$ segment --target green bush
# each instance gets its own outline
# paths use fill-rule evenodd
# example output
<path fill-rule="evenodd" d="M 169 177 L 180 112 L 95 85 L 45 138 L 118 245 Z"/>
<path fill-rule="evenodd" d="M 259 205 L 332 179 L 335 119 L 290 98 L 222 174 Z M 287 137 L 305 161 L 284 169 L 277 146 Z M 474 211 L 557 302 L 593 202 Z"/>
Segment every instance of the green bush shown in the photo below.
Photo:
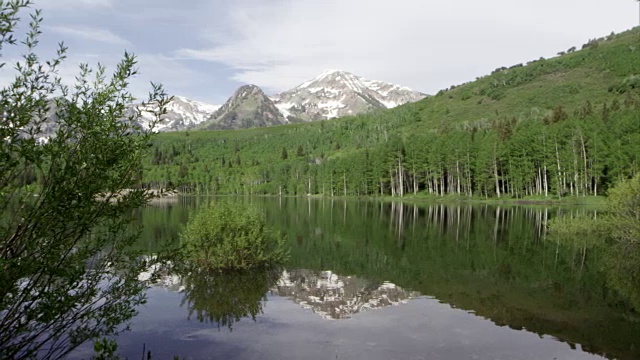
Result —
<path fill-rule="evenodd" d="M 615 241 L 628 245 L 640 245 L 640 173 L 630 180 L 622 181 L 609 191 L 607 204 L 608 206 L 607 231 Z"/>
<path fill-rule="evenodd" d="M 616 89 L 618 93 L 624 93 L 630 90 L 636 89 L 640 89 L 640 75 L 630 75 L 622 80 Z"/>
<path fill-rule="evenodd" d="M 265 219 L 257 209 L 245 205 L 227 202 L 216 202 L 199 211 L 189 222 L 181 235 L 182 242 L 187 260 L 193 261 L 200 267 L 232 270 L 249 269 L 267 267 L 280 264 L 286 260 L 288 253 L 284 247 L 285 238 L 278 233 L 267 228 Z"/>

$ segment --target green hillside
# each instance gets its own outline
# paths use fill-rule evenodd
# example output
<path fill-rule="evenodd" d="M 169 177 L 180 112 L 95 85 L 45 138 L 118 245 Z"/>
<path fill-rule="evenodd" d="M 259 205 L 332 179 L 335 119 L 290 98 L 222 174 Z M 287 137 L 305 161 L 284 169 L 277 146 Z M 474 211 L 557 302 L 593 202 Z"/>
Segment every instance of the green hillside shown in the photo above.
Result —
<path fill-rule="evenodd" d="M 394 195 L 417 194 L 513 197 L 584 195 L 604 194 L 609 185 L 638 171 L 640 160 L 640 27 L 623 33 L 589 41 L 578 50 L 569 49 L 565 55 L 497 69 L 490 75 L 459 86 L 453 86 L 419 102 L 368 114 L 325 121 L 243 130 L 166 133 L 158 135 L 144 168 L 144 181 L 147 186 L 179 186 L 184 192 L 205 193 L 364 195 Z"/>

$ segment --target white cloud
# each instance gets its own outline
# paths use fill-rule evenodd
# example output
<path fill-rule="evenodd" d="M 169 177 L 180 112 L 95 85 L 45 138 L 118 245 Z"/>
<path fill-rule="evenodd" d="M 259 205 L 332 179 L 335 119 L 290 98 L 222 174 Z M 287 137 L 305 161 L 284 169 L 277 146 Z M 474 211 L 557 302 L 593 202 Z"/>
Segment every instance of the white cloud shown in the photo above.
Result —
<path fill-rule="evenodd" d="M 192 87 L 199 87 L 205 79 L 201 74 L 176 59 L 162 55 L 156 54 L 142 54 L 138 56 L 138 66 L 140 70 L 140 74 L 132 84 L 131 88 L 133 93 L 140 97 L 145 96 L 151 88 L 150 82 L 162 83 L 167 91 L 172 95 L 180 95 L 190 91 Z"/>
<path fill-rule="evenodd" d="M 388 81 L 430 92 L 483 75 L 498 67 L 552 55 L 571 46 L 579 46 L 589 38 L 605 35 L 612 30 L 620 31 L 635 25 L 636 18 L 628 13 L 638 5 L 630 1 L 622 0 L 601 1 L 595 0 L 540 0 L 533 3 L 509 0 L 460 0 L 453 2 L 422 0 L 327 0 L 265 1 L 236 1 L 224 20 L 229 24 L 224 33 L 210 35 L 211 46 L 204 48 L 184 48 L 176 52 L 178 57 L 221 63 L 234 69 L 233 79 L 246 83 L 253 83 L 274 91 L 286 90 L 312 77 L 326 68 L 342 69 L 373 79 Z"/>
<path fill-rule="evenodd" d="M 129 41 L 106 29 L 93 28 L 84 26 L 70 27 L 72 26 L 48 26 L 46 29 L 62 35 L 67 35 L 86 40 L 97 42 L 101 42 L 116 45 L 132 45 Z"/>
<path fill-rule="evenodd" d="M 56 8 L 83 7 L 88 7 L 92 8 L 96 7 L 101 8 L 107 8 L 113 5 L 113 0 L 38 0 L 35 5 L 39 8 L 49 9 Z"/>
<path fill-rule="evenodd" d="M 148 93 L 152 89 L 150 82 L 163 84 L 167 92 L 172 95 L 178 95 L 183 94 L 191 88 L 201 83 L 202 75 L 174 59 L 162 55 L 145 53 L 136 55 L 138 74 L 131 78 L 129 84 L 128 89 L 138 100 L 146 100 Z M 66 61 L 60 72 L 61 76 L 70 84 L 79 72 L 78 67 L 81 62 L 87 63 L 94 67 L 98 62 L 107 67 L 108 74 L 114 71 L 119 61 L 123 58 L 122 54 L 115 55 L 113 54 L 83 54 L 72 57 Z"/>
<path fill-rule="evenodd" d="M 177 60 L 165 56 L 154 54 L 138 54 L 136 58 L 137 62 L 136 67 L 140 72 L 129 80 L 128 90 L 139 100 L 146 100 L 148 94 L 152 89 L 150 82 L 163 84 L 167 92 L 172 95 L 179 95 L 187 93 L 195 86 L 199 86 L 204 80 L 201 74 L 182 64 Z M 76 78 L 80 73 L 80 63 L 87 63 L 94 71 L 99 63 L 106 67 L 108 76 L 110 76 L 123 56 L 123 54 L 104 53 L 100 54 L 87 54 L 71 53 L 58 68 L 58 73 L 64 85 L 68 86 L 71 91 L 76 82 Z M 2 86 L 9 84 L 15 77 L 17 73 L 10 65 L 14 64 L 19 58 L 5 59 L 6 65 L 0 72 L 0 82 Z"/>

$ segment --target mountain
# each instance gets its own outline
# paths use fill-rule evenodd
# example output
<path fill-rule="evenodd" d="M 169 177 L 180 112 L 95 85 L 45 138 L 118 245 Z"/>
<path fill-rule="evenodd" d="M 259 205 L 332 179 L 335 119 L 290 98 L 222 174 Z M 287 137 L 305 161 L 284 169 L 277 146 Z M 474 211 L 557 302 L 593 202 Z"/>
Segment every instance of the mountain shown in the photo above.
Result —
<path fill-rule="evenodd" d="M 333 70 L 326 70 L 315 78 L 285 92 L 275 95 L 272 99 L 278 108 L 289 122 L 321 120 L 349 115 L 355 115 L 377 109 L 386 109 L 425 98 L 427 95 L 417 92 L 405 87 L 384 82 L 369 80 L 345 71 Z"/>
<path fill-rule="evenodd" d="M 157 131 L 161 132 L 187 130 L 195 127 L 204 121 L 215 111 L 221 106 L 219 105 L 213 105 L 193 100 L 180 96 L 174 96 L 173 100 L 167 105 L 167 113 L 164 117 L 163 121 L 156 125 Z M 152 113 L 143 110 L 139 122 L 143 127 L 148 128 L 150 123 L 153 119 Z M 154 105 L 148 105 L 145 109 L 152 110 L 158 107 Z M 133 104 L 130 106 L 141 108 L 140 104 Z"/>
<path fill-rule="evenodd" d="M 261 127 L 284 124 L 286 120 L 271 100 L 264 93 L 258 86 L 252 85 L 244 85 L 239 88 L 221 107 L 208 117 L 206 121 L 200 125 L 201 129 L 215 130 L 238 129 L 242 128 Z"/>

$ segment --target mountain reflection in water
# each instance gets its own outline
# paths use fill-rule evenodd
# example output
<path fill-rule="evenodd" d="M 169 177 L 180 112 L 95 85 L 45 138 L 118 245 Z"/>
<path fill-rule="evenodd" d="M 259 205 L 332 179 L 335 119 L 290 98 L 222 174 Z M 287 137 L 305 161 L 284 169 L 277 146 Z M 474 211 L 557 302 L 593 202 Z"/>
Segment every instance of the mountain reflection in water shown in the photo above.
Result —
<path fill-rule="evenodd" d="M 326 319 L 348 319 L 354 314 L 368 310 L 402 304 L 421 294 L 403 289 L 390 282 L 377 282 L 354 276 L 343 276 L 330 271 L 316 271 L 304 269 L 284 270 L 280 273 L 276 270 L 262 270 L 231 272 L 224 272 L 213 270 L 196 269 L 184 274 L 167 274 L 160 277 L 154 286 L 177 292 L 184 293 L 181 305 L 187 307 L 189 319 L 195 318 L 201 322 L 207 322 L 232 329 L 234 323 L 244 318 L 253 318 L 262 313 L 262 306 L 267 293 L 290 299 Z"/>
<path fill-rule="evenodd" d="M 389 282 L 378 283 L 354 276 L 342 276 L 329 271 L 293 270 L 284 272 L 270 293 L 288 298 L 327 319 L 345 319 L 356 313 L 367 310 L 405 303 L 410 299 L 417 297 L 419 293 L 405 290 Z"/>

